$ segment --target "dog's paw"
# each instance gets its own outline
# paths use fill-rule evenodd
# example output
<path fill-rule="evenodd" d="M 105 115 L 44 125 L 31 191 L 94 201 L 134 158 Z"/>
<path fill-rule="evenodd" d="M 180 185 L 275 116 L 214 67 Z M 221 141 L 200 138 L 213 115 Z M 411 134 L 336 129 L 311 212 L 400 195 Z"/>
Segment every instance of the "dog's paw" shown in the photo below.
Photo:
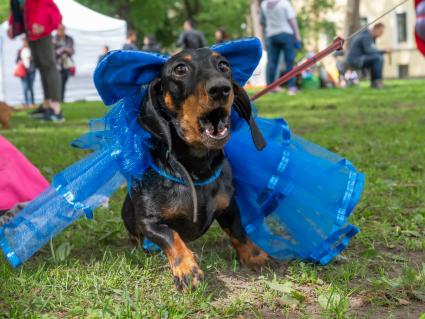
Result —
<path fill-rule="evenodd" d="M 174 282 L 178 291 L 186 289 L 194 289 L 203 281 L 204 275 L 202 271 L 195 260 L 193 256 L 187 256 L 182 258 L 178 258 L 174 261 L 174 265 L 172 265 L 172 271 L 174 278 Z"/>
<path fill-rule="evenodd" d="M 233 243 L 236 249 L 240 263 L 254 269 L 259 269 L 263 266 L 269 263 L 270 259 L 268 254 L 266 253 L 260 248 L 249 240 L 247 240 L 246 243 L 240 243 L 239 241 L 237 245 Z"/>

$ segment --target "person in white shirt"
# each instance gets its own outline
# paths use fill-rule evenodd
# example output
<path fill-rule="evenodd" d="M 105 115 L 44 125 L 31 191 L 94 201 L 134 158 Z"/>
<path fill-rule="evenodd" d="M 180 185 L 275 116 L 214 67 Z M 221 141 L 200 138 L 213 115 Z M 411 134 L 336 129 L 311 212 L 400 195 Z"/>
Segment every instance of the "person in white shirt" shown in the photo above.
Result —
<path fill-rule="evenodd" d="M 31 54 L 31 50 L 30 50 L 28 41 L 25 37 L 23 40 L 23 44 L 22 48 L 18 51 L 17 62 L 18 64 L 21 60 L 26 70 L 26 75 L 21 78 L 22 88 L 23 88 L 24 102 L 23 104 L 25 108 L 34 108 L 34 92 L 33 87 L 36 71 Z"/>
<path fill-rule="evenodd" d="M 261 4 L 261 11 L 264 23 L 269 53 L 268 55 L 269 59 L 267 67 L 267 83 L 269 84 L 276 80 L 279 58 L 280 54 L 283 53 L 285 57 L 286 73 L 292 70 L 295 61 L 296 49 L 301 49 L 301 38 L 296 18 L 296 13 L 290 1 L 288 0 L 264 0 Z M 297 90 L 295 80 L 295 78 L 288 82 L 289 94 L 295 94 Z"/>

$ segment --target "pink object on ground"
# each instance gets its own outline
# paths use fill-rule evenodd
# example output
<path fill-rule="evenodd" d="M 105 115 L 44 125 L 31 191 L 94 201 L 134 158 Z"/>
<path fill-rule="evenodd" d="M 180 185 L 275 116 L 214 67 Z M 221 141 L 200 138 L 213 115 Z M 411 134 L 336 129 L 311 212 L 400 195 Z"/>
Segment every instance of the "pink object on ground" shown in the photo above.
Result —
<path fill-rule="evenodd" d="M 9 210 L 17 204 L 23 202 L 31 201 L 47 188 L 49 184 L 34 165 L 8 141 L 4 137 L 0 136 L 0 210 Z"/>

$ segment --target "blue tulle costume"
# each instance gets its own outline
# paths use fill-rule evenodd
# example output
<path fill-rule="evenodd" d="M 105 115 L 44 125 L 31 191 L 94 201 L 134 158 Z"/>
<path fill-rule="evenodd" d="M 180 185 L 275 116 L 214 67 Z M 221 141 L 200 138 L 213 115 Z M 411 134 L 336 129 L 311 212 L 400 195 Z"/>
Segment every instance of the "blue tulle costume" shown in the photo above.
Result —
<path fill-rule="evenodd" d="M 242 221 L 249 237 L 269 254 L 279 260 L 298 259 L 311 261 L 326 265 L 347 246 L 350 240 L 359 230 L 347 221 L 361 195 L 364 178 L 349 161 L 291 133 L 287 123 L 282 119 L 266 119 L 257 117 L 256 121 L 266 140 L 268 146 L 261 152 L 254 147 L 248 125 L 233 111 L 232 116 L 232 136 L 224 150 L 233 167 L 236 200 L 240 208 Z M 150 147 L 150 134 L 141 128 L 137 120 L 148 84 L 159 75 L 160 69 L 169 57 L 141 52 L 113 51 L 102 60 L 95 71 L 94 81 L 104 104 L 113 106 L 104 118 L 90 122 L 90 132 L 73 142 L 74 146 L 95 150 L 92 154 L 67 168 L 53 178 L 51 187 L 32 202 L 11 221 L 0 227 L 0 246 L 10 264 L 15 267 L 23 263 L 66 227 L 82 216 L 92 218 L 94 209 L 104 202 L 126 181 L 130 186 L 135 181 L 142 179 L 145 171 L 151 166 Z M 217 45 L 211 48 L 227 58 L 232 68 L 233 79 L 242 86 L 250 78 L 260 59 L 262 50 L 258 39 L 250 38 Z"/>

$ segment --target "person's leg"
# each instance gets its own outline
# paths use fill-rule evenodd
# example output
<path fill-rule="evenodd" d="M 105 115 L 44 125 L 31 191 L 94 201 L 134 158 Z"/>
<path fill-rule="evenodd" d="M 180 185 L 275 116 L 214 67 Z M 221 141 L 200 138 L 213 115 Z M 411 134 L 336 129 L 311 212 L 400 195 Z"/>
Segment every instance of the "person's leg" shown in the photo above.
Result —
<path fill-rule="evenodd" d="M 29 80 L 28 81 L 28 88 L 30 96 L 30 101 L 32 106 L 34 106 L 35 102 L 34 95 L 34 89 L 33 89 L 36 72 L 34 70 L 32 73 L 31 71 L 28 75 Z"/>
<path fill-rule="evenodd" d="M 61 77 L 56 65 L 56 61 L 55 54 L 52 41 L 51 36 L 38 40 L 39 50 L 43 54 L 40 60 L 40 73 L 45 77 L 47 93 L 47 100 L 50 101 L 50 106 L 55 114 L 59 114 L 61 112 L 60 107 L 61 83 Z"/>
<path fill-rule="evenodd" d="M 68 69 L 64 69 L 62 70 L 61 71 L 61 77 L 62 81 L 61 92 L 61 102 L 63 103 L 65 99 L 65 96 L 66 84 L 69 78 L 69 71 Z"/>
<path fill-rule="evenodd" d="M 364 65 L 363 63 L 364 68 L 366 68 L 370 70 L 371 74 L 371 82 L 372 86 L 373 86 L 382 81 L 383 65 L 384 61 L 383 56 L 382 54 L 374 54 L 372 55 L 366 55 L 364 58 Z"/>
<path fill-rule="evenodd" d="M 266 75 L 266 83 L 268 82 L 269 76 L 268 66 L 270 61 L 271 61 L 271 49 L 270 38 L 268 37 L 265 38 L 265 42 L 267 57 Z"/>
<path fill-rule="evenodd" d="M 27 76 L 22 78 L 21 79 L 22 88 L 23 98 L 23 103 L 24 107 L 28 107 L 29 101 L 28 102 L 29 98 L 28 97 Z"/>
<path fill-rule="evenodd" d="M 271 84 L 276 78 L 276 72 L 277 70 L 280 51 L 280 44 L 278 40 L 278 36 L 273 36 L 269 38 L 270 48 L 269 47 L 270 53 L 270 59 L 268 62 L 267 68 L 268 72 L 267 84 Z"/>
<path fill-rule="evenodd" d="M 296 54 L 296 51 L 294 45 L 295 45 L 295 41 L 294 36 L 290 34 L 285 33 L 281 35 L 281 39 L 284 53 L 285 57 L 285 61 L 286 67 L 285 73 L 286 73 L 290 72 L 293 68 Z M 291 88 L 296 88 L 296 79 L 295 77 L 288 81 L 288 87 Z"/>
<path fill-rule="evenodd" d="M 43 58 L 43 52 L 41 51 L 41 47 L 39 44 L 41 40 L 29 41 L 29 44 L 31 51 L 32 58 L 34 62 L 36 68 L 39 70 L 40 74 L 44 98 L 42 106 L 47 109 L 49 106 L 48 100 L 47 95 L 48 97 L 47 90 L 48 92 L 47 84 L 47 80 L 44 72 L 41 72 L 41 61 Z"/>

